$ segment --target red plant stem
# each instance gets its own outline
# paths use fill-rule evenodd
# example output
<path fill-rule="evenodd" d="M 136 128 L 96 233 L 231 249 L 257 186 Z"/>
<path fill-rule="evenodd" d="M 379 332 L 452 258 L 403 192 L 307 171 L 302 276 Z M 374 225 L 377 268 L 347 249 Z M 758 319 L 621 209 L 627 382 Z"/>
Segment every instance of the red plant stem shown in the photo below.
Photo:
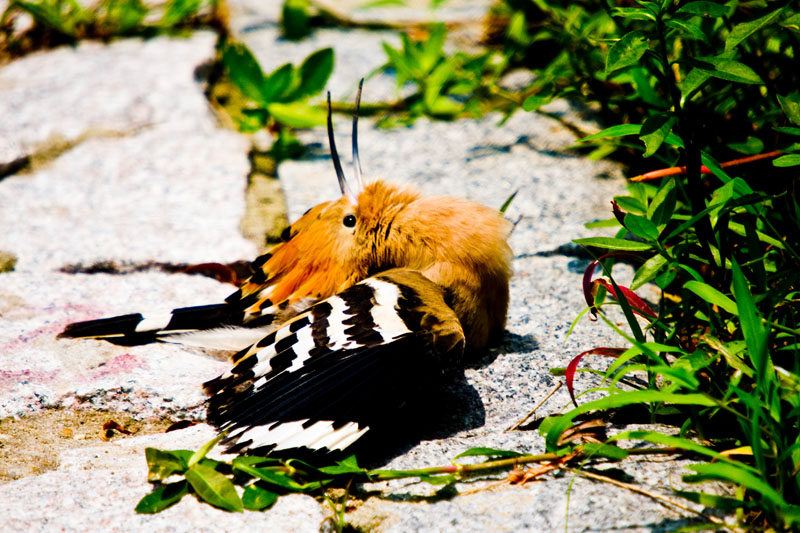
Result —
<path fill-rule="evenodd" d="M 685 174 L 687 169 L 684 165 L 680 167 L 672 167 L 653 171 L 631 178 L 630 181 L 635 182 L 654 180 L 659 178 Z M 754 155 L 721 163 L 720 167 L 725 168 L 733 166 L 755 162 L 766 159 L 772 159 L 782 155 L 782 151 L 775 151 Z M 703 165 L 701 168 L 701 174 L 710 174 L 711 170 L 707 167 Z"/>

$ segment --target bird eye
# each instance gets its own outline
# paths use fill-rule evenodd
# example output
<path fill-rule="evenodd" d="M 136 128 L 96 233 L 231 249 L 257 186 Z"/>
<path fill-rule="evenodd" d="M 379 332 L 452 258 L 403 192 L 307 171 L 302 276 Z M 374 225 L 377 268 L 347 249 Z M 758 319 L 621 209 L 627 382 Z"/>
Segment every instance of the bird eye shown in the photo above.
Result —
<path fill-rule="evenodd" d="M 343 224 L 347 227 L 354 227 L 356 223 L 356 219 L 354 215 L 350 214 L 345 216 L 343 220 Z"/>

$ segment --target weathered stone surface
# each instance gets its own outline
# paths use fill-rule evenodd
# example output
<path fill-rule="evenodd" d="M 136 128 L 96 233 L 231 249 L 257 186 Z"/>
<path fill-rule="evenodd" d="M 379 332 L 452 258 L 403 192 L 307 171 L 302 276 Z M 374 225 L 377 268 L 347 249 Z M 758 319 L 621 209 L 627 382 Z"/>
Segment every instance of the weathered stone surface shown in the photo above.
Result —
<path fill-rule="evenodd" d="M 231 288 L 208 279 L 150 271 L 124 276 L 55 273 L 65 265 L 103 260 L 182 262 L 224 261 L 254 257 L 254 248 L 237 232 L 244 199 L 247 142 L 233 133 L 217 130 L 191 72 L 212 53 L 213 37 L 201 32 L 189 40 L 120 41 L 107 47 L 92 43 L 35 55 L 0 69 L 0 105 L 13 125 L 0 133 L 28 153 L 54 135 L 78 144 L 31 174 L 0 180 L 0 226 L 15 228 L 0 234 L 0 248 L 20 257 L 16 272 L 0 274 L 0 417 L 36 413 L 47 406 L 122 411 L 141 417 L 202 417 L 200 384 L 228 366 L 212 354 L 166 345 L 126 348 L 93 341 L 54 340 L 54 336 L 70 321 L 219 301 Z M 416 185 L 426 193 L 464 196 L 498 208 L 513 191 L 520 190 L 506 216 L 519 222 L 510 240 L 515 253 L 507 336 L 502 345 L 466 367 L 464 379 L 447 388 L 445 400 L 420 419 L 418 434 L 400 451 L 394 442 L 377 442 L 388 468 L 417 468 L 445 464 L 468 447 L 485 446 L 532 452 L 543 451 L 542 438 L 534 431 L 504 431 L 541 401 L 558 382 L 549 372 L 585 349 L 621 343 L 606 327 L 584 320 L 566 340 L 568 325 L 585 305 L 579 284 L 586 260 L 565 253 L 572 238 L 591 234 L 582 225 L 588 220 L 610 217 L 607 201 L 624 186 L 616 165 L 588 161 L 563 151 L 576 138 L 552 118 L 520 112 L 498 129 L 497 116 L 446 123 L 421 120 L 411 127 L 385 131 L 363 118 L 360 138 L 362 163 L 367 175 Z M 272 531 L 317 531 L 328 509 L 307 496 L 284 496 L 268 514 L 228 514 L 188 498 L 160 515 L 140 516 L 132 508 L 148 490 L 143 448 L 196 448 L 213 436 L 213 429 L 205 425 L 163 435 L 116 438 L 105 445 L 60 453 L 54 471 L 0 485 L 0 529 L 38 531 L 238 531 L 255 527 Z M 379 531 L 515 531 L 584 530 L 663 531 L 681 525 L 688 512 L 674 513 L 648 498 L 608 485 L 578 479 L 570 491 L 568 476 L 518 487 L 505 484 L 466 494 L 489 483 L 457 483 L 458 497 L 437 501 L 432 486 L 407 481 L 368 485 L 359 494 L 368 499 L 347 518 L 358 526 Z M 394 33 L 323 29 L 297 44 L 279 40 L 276 24 L 279 1 L 263 4 L 237 0 L 233 5 L 235 32 L 252 48 L 267 72 L 286 61 L 298 62 L 321 46 L 335 46 L 338 61 L 329 85 L 337 99 L 352 101 L 357 80 L 385 61 L 379 42 L 398 39 Z M 281 164 L 278 169 L 293 220 L 314 203 L 339 196 L 323 129 L 300 135 L 313 148 L 305 160 Z M 682 462 L 629 461 L 619 466 L 630 479 L 663 495 L 680 480 Z M 394 98 L 394 79 L 384 74 L 366 82 L 364 100 Z M 348 172 L 349 119 L 337 116 L 339 146 Z M 565 409 L 569 397 L 563 388 L 537 412 L 538 416 Z M 577 123 L 584 119 L 561 101 L 547 109 Z M 600 383 L 596 377 L 581 375 L 576 381 L 581 390 Z M 61 79 L 75 61 L 78 78 L 71 84 Z M 591 360 L 585 363 L 601 369 L 608 361 Z M 0 154 L 20 150 L 0 146 Z"/>

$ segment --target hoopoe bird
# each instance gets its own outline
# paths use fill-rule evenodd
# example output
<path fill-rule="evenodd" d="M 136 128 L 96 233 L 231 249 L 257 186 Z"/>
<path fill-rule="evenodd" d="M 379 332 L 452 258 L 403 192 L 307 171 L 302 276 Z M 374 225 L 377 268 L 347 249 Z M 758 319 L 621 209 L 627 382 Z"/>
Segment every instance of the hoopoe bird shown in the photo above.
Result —
<path fill-rule="evenodd" d="M 425 197 L 413 188 L 377 181 L 364 185 L 358 156 L 357 127 L 361 88 L 359 84 L 353 120 L 353 183 L 346 181 L 335 144 L 328 93 L 328 134 L 332 157 L 342 196 L 311 208 L 284 232 L 283 241 L 251 263 L 254 274 L 221 304 L 176 309 L 162 316 L 136 314 L 69 324 L 59 337 L 104 339 L 127 345 L 161 341 L 235 350 L 232 369 L 206 383 L 209 422 L 227 433 L 223 441 L 230 453 L 262 453 L 293 448 L 334 451 L 346 449 L 373 426 L 392 416 L 386 410 L 403 404 L 403 384 L 441 375 L 458 366 L 468 354 L 478 352 L 502 337 L 508 305 L 511 251 L 507 243 L 511 225 L 495 210 L 465 199 L 441 196 Z"/>

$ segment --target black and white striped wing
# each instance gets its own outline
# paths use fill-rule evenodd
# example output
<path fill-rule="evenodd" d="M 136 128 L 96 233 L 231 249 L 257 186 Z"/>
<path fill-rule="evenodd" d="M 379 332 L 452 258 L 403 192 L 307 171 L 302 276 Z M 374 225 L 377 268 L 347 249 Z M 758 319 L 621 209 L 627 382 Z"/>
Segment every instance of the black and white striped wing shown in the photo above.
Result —
<path fill-rule="evenodd" d="M 463 350 L 463 334 L 454 313 L 445 305 L 438 287 L 419 274 L 406 272 L 399 276 L 385 274 L 367 279 L 315 305 L 240 354 L 230 371 L 204 385 L 210 395 L 208 420 L 229 433 L 223 442 L 229 445 L 229 451 L 238 453 L 258 449 L 269 451 L 303 447 L 311 449 L 341 450 L 352 444 L 372 426 L 392 417 L 392 410 L 404 403 L 409 381 L 420 376 L 441 373 L 441 345 L 457 355 Z M 442 323 L 450 333 L 455 331 L 454 339 L 442 345 L 436 337 Z"/>

